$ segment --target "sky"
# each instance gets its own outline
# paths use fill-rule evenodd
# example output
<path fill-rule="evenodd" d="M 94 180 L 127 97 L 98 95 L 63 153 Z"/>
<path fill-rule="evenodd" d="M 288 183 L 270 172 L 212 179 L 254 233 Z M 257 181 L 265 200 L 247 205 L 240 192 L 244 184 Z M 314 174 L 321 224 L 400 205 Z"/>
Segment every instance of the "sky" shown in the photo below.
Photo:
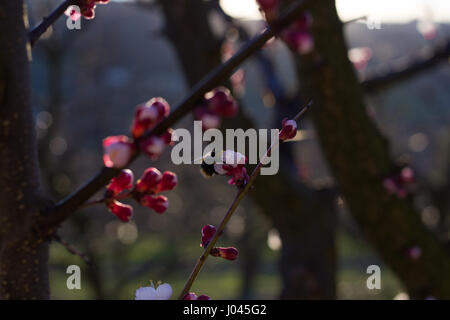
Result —
<path fill-rule="evenodd" d="M 373 21 L 402 23 L 414 20 L 426 20 L 431 19 L 436 22 L 450 22 L 450 0 L 335 0 L 340 18 L 344 21 L 366 15 Z M 253 19 L 261 19 L 255 0 L 221 0 L 221 4 L 225 11 L 236 18 Z"/>

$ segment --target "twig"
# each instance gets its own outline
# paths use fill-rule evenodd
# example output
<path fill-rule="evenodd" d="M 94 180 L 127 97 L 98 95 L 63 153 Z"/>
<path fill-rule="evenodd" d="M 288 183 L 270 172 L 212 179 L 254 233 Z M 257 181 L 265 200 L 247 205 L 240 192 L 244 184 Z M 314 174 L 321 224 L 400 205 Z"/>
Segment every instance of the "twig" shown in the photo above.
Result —
<path fill-rule="evenodd" d="M 367 15 L 363 15 L 363 16 L 358 17 L 348 20 L 344 21 L 343 24 L 345 25 L 349 24 L 362 20 L 367 20 L 368 16 Z"/>
<path fill-rule="evenodd" d="M 66 0 L 61 3 L 58 7 L 51 12 L 49 16 L 45 17 L 40 23 L 29 32 L 29 40 L 32 47 L 41 36 L 42 34 L 46 32 L 49 27 L 62 15 L 63 15 L 67 8 L 72 5 L 79 3 L 79 0 Z"/>
<path fill-rule="evenodd" d="M 429 69 L 439 63 L 450 57 L 450 40 L 448 40 L 445 45 L 434 50 L 430 57 L 426 58 L 422 58 L 420 54 L 416 54 L 410 58 L 410 64 L 400 69 L 394 65 L 391 65 L 391 70 L 395 70 L 397 71 L 392 71 L 380 76 L 375 76 L 361 82 L 361 86 L 366 92 L 370 92 L 378 90 L 395 83 L 409 78 L 421 72 Z"/>
<path fill-rule="evenodd" d="M 54 234 L 52 237 L 52 239 L 59 243 L 67 249 L 67 251 L 74 255 L 78 256 L 88 265 L 92 264 L 91 263 L 89 257 L 83 253 L 61 238 L 58 234 Z"/>
<path fill-rule="evenodd" d="M 279 145 L 279 140 L 274 141 L 257 165 L 250 176 L 249 180 L 242 190 L 241 188 L 238 192 L 232 203 L 228 209 L 222 221 L 208 245 L 205 249 L 202 254 L 198 259 L 183 289 L 178 298 L 181 301 L 187 293 L 188 293 L 202 268 L 205 262 L 211 251 L 214 247 L 218 239 L 222 234 L 225 227 L 237 208 L 241 201 L 248 192 L 252 186 L 262 167 L 265 160 L 271 152 L 271 150 Z M 309 108 L 312 104 L 311 100 L 293 119 L 297 121 Z"/>
<path fill-rule="evenodd" d="M 247 42 L 235 55 L 212 71 L 192 89 L 190 93 L 167 118 L 162 121 L 153 129 L 145 134 L 142 139 L 155 135 L 160 135 L 166 130 L 195 108 L 196 104 L 203 96 L 208 91 L 220 84 L 223 80 L 230 76 L 237 67 L 254 53 L 262 48 L 268 40 L 274 36 L 285 26 L 290 24 L 304 9 L 306 1 L 297 1 L 287 9 L 285 13 L 281 15 L 279 20 L 270 27 L 268 27 L 260 34 Z M 58 203 L 48 214 L 44 215 L 38 226 L 39 232 L 49 234 L 53 233 L 56 228 L 95 193 L 108 183 L 110 179 L 117 175 L 121 169 L 103 167 L 101 171 L 87 183 L 79 189 Z M 134 157 L 130 160 L 130 163 L 136 159 L 139 155 L 137 152 Z"/>

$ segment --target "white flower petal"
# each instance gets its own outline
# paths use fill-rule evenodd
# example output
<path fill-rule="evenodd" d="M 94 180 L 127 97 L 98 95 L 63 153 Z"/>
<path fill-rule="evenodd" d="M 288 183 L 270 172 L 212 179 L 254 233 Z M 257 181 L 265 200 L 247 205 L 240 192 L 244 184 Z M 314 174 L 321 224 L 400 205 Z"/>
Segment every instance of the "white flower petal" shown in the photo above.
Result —
<path fill-rule="evenodd" d="M 172 295 L 172 289 L 170 285 L 166 283 L 159 285 L 156 290 L 157 298 L 157 300 L 169 300 Z"/>
<path fill-rule="evenodd" d="M 156 290 L 152 287 L 142 287 L 138 289 L 137 288 L 136 293 L 135 300 L 157 300 L 158 295 Z"/>

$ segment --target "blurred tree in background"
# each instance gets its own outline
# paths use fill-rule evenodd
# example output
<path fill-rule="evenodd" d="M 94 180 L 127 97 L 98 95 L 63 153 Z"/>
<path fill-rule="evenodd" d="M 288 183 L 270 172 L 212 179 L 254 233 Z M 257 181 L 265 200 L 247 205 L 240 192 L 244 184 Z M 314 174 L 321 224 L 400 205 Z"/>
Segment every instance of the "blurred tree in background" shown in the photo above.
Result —
<path fill-rule="evenodd" d="M 422 38 L 411 26 L 384 26 L 385 30 L 369 31 L 364 23 L 341 24 L 333 0 L 305 3 L 313 18 L 312 31 L 315 45 L 313 53 L 302 56 L 288 50 L 281 41 L 270 42 L 250 59 L 225 83 L 241 101 L 239 117 L 225 121 L 223 128 L 278 128 L 283 116 L 295 114 L 306 99 L 315 101 L 310 114 L 300 122 L 300 142 L 283 144 L 280 149 L 280 172 L 274 176 L 261 176 L 224 233 L 226 241 L 240 249 L 239 265 L 210 259 L 193 289 L 207 293 L 213 298 L 275 298 L 294 299 L 329 298 L 391 298 L 404 290 L 413 298 L 450 297 L 448 242 L 449 148 L 448 113 L 449 47 L 443 24 L 435 41 L 425 41 L 429 55 L 415 55 Z M 1 199 L 0 297 L 5 298 L 49 298 L 47 275 L 48 237 L 35 232 L 34 219 L 55 205 L 43 197 L 37 186 L 42 183 L 42 194 L 61 200 L 96 173 L 101 159 L 101 138 L 128 131 L 134 111 L 131 107 L 153 96 L 163 96 L 173 105 L 202 78 L 263 27 L 261 22 L 239 21 L 227 15 L 216 0 L 165 0 L 111 3 L 98 9 L 94 21 L 83 20 L 81 31 L 66 30 L 64 17 L 47 31 L 32 50 L 31 76 L 28 71 L 31 48 L 26 48 L 27 25 L 23 23 L 21 2 L 0 4 L 0 42 L 0 96 L 2 160 L 0 166 Z M 89 258 L 89 265 L 57 243 L 50 247 L 51 298 L 131 299 L 135 290 L 152 279 L 171 283 L 175 292 L 180 290 L 198 253 L 201 226 L 220 220 L 235 191 L 220 178 L 205 180 L 198 173 L 198 166 L 174 166 L 167 153 L 155 163 L 141 158 L 131 166 L 139 172 L 151 165 L 178 173 L 180 183 L 170 196 L 169 212 L 161 216 L 137 207 L 134 222 L 120 223 L 102 207 L 87 207 L 71 217 L 57 234 Z M 385 189 L 385 180 L 396 176 L 404 167 L 413 168 L 416 182 L 406 198 L 397 198 Z M 83 291 L 71 291 L 66 288 L 66 267 L 71 264 L 82 265 Z M 382 291 L 366 289 L 366 267 L 372 264 L 382 265 Z M 29 3 L 30 25 L 35 25 L 60 2 Z M 370 47 L 371 55 L 360 68 L 349 50 Z M 378 66 L 399 62 L 392 57 L 405 55 L 413 51 L 411 62 L 399 68 Z M 189 116 L 176 125 L 190 129 L 193 121 Z M 38 148 L 34 147 L 34 131 Z"/>

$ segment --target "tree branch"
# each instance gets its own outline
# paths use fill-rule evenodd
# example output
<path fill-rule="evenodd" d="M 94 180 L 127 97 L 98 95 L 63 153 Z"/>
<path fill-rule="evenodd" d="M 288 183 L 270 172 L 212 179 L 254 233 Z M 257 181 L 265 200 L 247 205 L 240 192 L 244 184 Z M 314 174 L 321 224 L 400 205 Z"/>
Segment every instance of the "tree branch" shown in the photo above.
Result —
<path fill-rule="evenodd" d="M 450 39 L 444 45 L 434 49 L 433 54 L 426 58 L 421 57 L 419 54 L 415 54 L 410 60 L 410 64 L 405 67 L 401 68 L 395 65 L 390 66 L 390 70 L 396 70 L 380 76 L 376 76 L 367 80 L 362 81 L 361 85 L 365 92 L 374 92 L 401 81 L 416 75 L 423 71 L 427 70 L 446 59 L 450 57 Z"/>
<path fill-rule="evenodd" d="M 188 95 L 169 116 L 161 122 L 153 129 L 146 133 L 141 139 L 144 139 L 154 135 L 159 135 L 173 125 L 196 107 L 196 103 L 202 98 L 204 94 L 220 84 L 223 81 L 229 77 L 238 66 L 253 54 L 262 48 L 268 40 L 275 36 L 281 29 L 292 22 L 304 9 L 307 1 L 297 1 L 281 15 L 279 20 L 270 27 L 268 27 L 260 34 L 249 41 L 231 58 L 213 70 L 200 81 L 191 91 Z M 44 215 L 42 220 L 37 227 L 37 232 L 47 235 L 51 235 L 59 225 L 93 195 L 109 182 L 109 180 L 119 173 L 121 169 L 109 168 L 103 167 L 100 172 L 87 183 L 79 189 L 61 201 L 51 210 Z M 138 152 L 130 161 L 130 163 L 139 156 Z"/>
<path fill-rule="evenodd" d="M 198 259 L 183 289 L 178 298 L 181 301 L 187 293 L 188 293 L 207 259 L 211 251 L 214 247 L 218 239 L 222 234 L 224 229 L 242 200 L 251 188 L 263 165 L 264 159 L 261 159 L 254 169 L 247 183 L 243 188 L 239 190 L 216 231 L 213 237 L 210 241 L 200 257 Z M 311 100 L 293 119 L 296 121 L 309 109 L 312 104 Z M 272 149 L 277 147 L 280 141 L 276 140 L 268 149 L 263 158 L 269 157 Z"/>
<path fill-rule="evenodd" d="M 51 12 L 49 16 L 45 17 L 40 23 L 29 32 L 29 40 L 32 47 L 44 32 L 45 33 L 50 26 L 62 15 L 63 15 L 67 8 L 72 5 L 76 5 L 81 0 L 66 0 L 61 3 L 58 7 Z"/>

